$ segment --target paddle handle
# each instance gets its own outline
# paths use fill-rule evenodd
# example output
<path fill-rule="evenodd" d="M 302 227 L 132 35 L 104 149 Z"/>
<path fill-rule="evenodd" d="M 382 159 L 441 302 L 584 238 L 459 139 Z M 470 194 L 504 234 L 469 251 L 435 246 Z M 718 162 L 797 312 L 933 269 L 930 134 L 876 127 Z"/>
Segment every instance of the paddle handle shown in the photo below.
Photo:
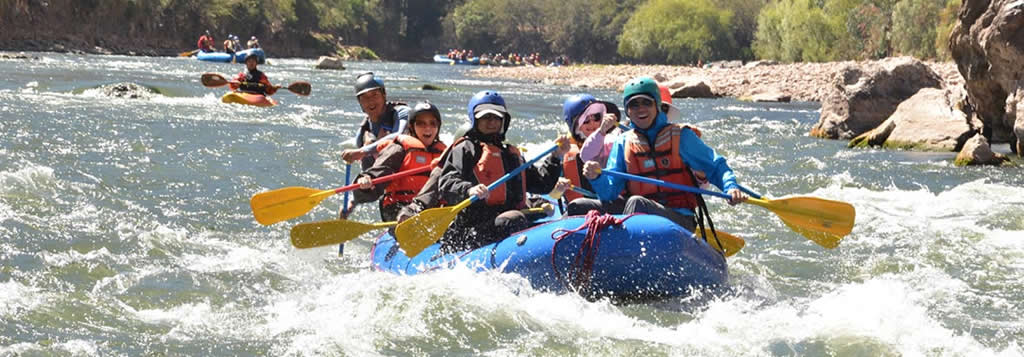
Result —
<path fill-rule="evenodd" d="M 406 176 L 426 172 L 432 169 L 433 165 L 429 165 L 398 172 L 393 174 L 380 177 L 372 180 L 371 183 L 375 185 Z M 359 188 L 359 183 L 355 183 L 334 189 L 332 193 L 340 193 L 353 190 Z"/>
<path fill-rule="evenodd" d="M 496 181 L 487 186 L 487 190 L 491 191 L 497 187 L 523 171 L 551 153 L 559 147 L 557 143 L 543 152 L 512 171 L 503 176 Z M 469 204 L 476 202 L 479 198 L 473 195 L 470 199 Z"/>

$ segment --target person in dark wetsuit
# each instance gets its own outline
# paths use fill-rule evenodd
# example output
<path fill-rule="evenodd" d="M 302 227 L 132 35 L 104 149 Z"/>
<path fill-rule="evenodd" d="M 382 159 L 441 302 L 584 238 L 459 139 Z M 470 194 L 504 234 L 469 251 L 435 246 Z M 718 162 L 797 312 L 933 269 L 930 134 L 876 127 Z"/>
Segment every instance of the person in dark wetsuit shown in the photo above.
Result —
<path fill-rule="evenodd" d="M 354 86 L 356 97 L 362 110 L 366 115 L 357 133 L 355 140 L 357 148 L 345 150 L 341 153 L 342 159 L 348 163 L 359 161 L 362 169 L 366 170 L 373 166 L 374 162 L 378 156 L 378 145 L 384 140 L 394 139 L 400 133 L 404 131 L 408 121 L 409 107 L 403 103 L 393 102 L 388 102 L 385 86 L 372 72 L 367 72 L 358 76 Z M 355 202 L 350 201 L 349 207 L 342 207 L 341 218 L 348 216 L 344 212 L 350 213 L 355 206 Z"/>

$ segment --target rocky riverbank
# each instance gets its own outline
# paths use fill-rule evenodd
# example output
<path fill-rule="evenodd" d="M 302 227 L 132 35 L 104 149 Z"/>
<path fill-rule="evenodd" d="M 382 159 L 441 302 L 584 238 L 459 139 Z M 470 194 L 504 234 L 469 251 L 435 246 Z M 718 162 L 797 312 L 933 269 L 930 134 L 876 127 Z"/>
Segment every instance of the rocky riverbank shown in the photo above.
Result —
<path fill-rule="evenodd" d="M 742 98 L 764 93 L 777 93 L 783 96 L 788 96 L 795 101 L 822 101 L 834 75 L 842 68 L 850 64 L 864 64 L 877 61 L 847 62 L 774 64 L 769 62 L 752 62 L 738 67 L 726 68 L 721 65 L 705 68 L 659 65 L 578 65 L 562 67 L 482 67 L 473 71 L 474 75 L 482 77 L 519 79 L 582 88 L 606 88 L 619 89 L 630 78 L 643 75 L 651 76 L 660 81 L 667 81 L 685 78 L 700 80 L 708 84 L 714 94 L 718 96 Z M 960 86 L 964 81 L 953 62 L 925 62 L 949 85 Z"/>

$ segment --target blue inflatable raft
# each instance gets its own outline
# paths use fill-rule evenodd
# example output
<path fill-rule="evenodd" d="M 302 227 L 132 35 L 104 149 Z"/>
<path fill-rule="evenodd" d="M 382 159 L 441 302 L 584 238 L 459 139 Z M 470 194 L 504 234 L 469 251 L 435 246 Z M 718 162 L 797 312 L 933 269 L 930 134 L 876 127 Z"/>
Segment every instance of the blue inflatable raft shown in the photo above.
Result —
<path fill-rule="evenodd" d="M 587 230 L 562 235 L 585 224 L 585 216 L 576 216 L 548 222 L 514 234 L 501 241 L 468 251 L 440 254 L 440 244 L 432 245 L 413 258 L 409 258 L 399 248 L 394 237 L 386 233 L 377 239 L 371 252 L 372 265 L 378 270 L 409 275 L 441 269 L 449 269 L 460 263 L 480 271 L 491 270 L 518 274 L 528 279 L 535 289 L 554 292 L 574 291 L 591 300 L 606 298 L 616 301 L 637 302 L 689 296 L 693 288 L 712 288 L 725 286 L 728 276 L 727 267 L 724 256 L 701 239 L 663 217 L 652 215 L 633 215 L 620 224 L 605 227 L 591 240 L 586 239 Z"/>
<path fill-rule="evenodd" d="M 258 56 L 260 64 L 264 64 L 266 60 L 264 51 L 260 48 L 255 48 L 251 49 L 248 49 L 231 54 L 223 52 L 201 52 L 196 53 L 196 58 L 202 61 L 217 62 L 222 62 L 231 63 L 229 62 L 243 63 L 248 56 Z"/>
<path fill-rule="evenodd" d="M 481 63 L 479 57 L 475 57 L 469 58 L 465 60 L 454 60 L 449 58 L 443 54 L 436 54 L 433 59 L 435 63 L 453 64 L 464 65 L 480 65 Z"/>

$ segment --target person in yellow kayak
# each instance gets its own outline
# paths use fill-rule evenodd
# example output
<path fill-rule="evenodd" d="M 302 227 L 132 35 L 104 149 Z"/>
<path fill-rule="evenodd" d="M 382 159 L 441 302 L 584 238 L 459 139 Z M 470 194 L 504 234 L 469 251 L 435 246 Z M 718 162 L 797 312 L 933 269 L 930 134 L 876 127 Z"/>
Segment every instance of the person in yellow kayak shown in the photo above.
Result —
<path fill-rule="evenodd" d="M 405 132 L 395 138 L 380 144 L 379 155 L 372 166 L 366 169 L 355 179 L 361 189 L 354 191 L 353 199 L 356 204 L 370 202 L 380 198 L 379 207 L 382 221 L 393 221 L 397 219 L 399 211 L 410 203 L 427 181 L 429 174 L 424 173 L 402 177 L 385 184 L 373 185 L 372 180 L 376 178 L 429 165 L 445 151 L 446 145 L 440 140 L 441 114 L 438 108 L 429 102 L 420 102 L 415 105 L 409 114 L 411 124 L 407 126 Z"/>
<path fill-rule="evenodd" d="M 495 91 L 485 90 L 478 93 L 472 97 L 467 108 L 471 129 L 465 133 L 462 140 L 453 144 L 449 152 L 440 163 L 441 175 L 438 180 L 438 189 L 441 199 L 446 202 L 459 202 L 475 195 L 479 200 L 460 212 L 441 240 L 442 250 L 453 251 L 475 248 L 504 238 L 514 232 L 527 228 L 530 222 L 524 213 L 518 210 L 527 208 L 527 193 L 546 194 L 554 188 L 561 174 L 563 157 L 569 148 L 568 138 L 563 136 L 558 139 L 559 148 L 539 166 L 532 166 L 491 191 L 487 190 L 487 186 L 526 162 L 517 147 L 505 143 L 506 132 L 510 126 L 511 116 L 508 112 L 503 97 Z"/>
<path fill-rule="evenodd" d="M 665 113 L 660 110 L 661 102 L 658 85 L 652 78 L 638 77 L 627 82 L 623 94 L 623 103 L 632 128 L 620 135 L 612 146 L 607 163 L 604 168 L 596 161 L 586 161 L 583 170 L 584 177 L 588 178 L 602 202 L 611 202 L 625 189 L 627 199 L 622 214 L 643 213 L 660 215 L 693 232 L 697 225 L 696 216 L 698 208 L 706 213 L 706 208 L 700 195 L 635 181 L 630 181 L 610 175 L 600 175 L 601 171 L 619 171 L 688 186 L 697 186 L 698 181 L 691 170 L 703 171 L 709 182 L 731 196 L 729 202 L 732 206 L 748 199 L 740 189 L 733 172 L 724 158 L 703 142 L 690 127 L 669 123 Z"/>
<path fill-rule="evenodd" d="M 272 95 L 277 92 L 277 87 L 272 84 L 264 73 L 257 68 L 258 64 L 258 56 L 249 56 L 245 58 L 246 71 L 241 72 L 236 76 L 235 81 L 229 83 L 230 88 L 235 91 L 255 94 L 268 95 Z"/>

